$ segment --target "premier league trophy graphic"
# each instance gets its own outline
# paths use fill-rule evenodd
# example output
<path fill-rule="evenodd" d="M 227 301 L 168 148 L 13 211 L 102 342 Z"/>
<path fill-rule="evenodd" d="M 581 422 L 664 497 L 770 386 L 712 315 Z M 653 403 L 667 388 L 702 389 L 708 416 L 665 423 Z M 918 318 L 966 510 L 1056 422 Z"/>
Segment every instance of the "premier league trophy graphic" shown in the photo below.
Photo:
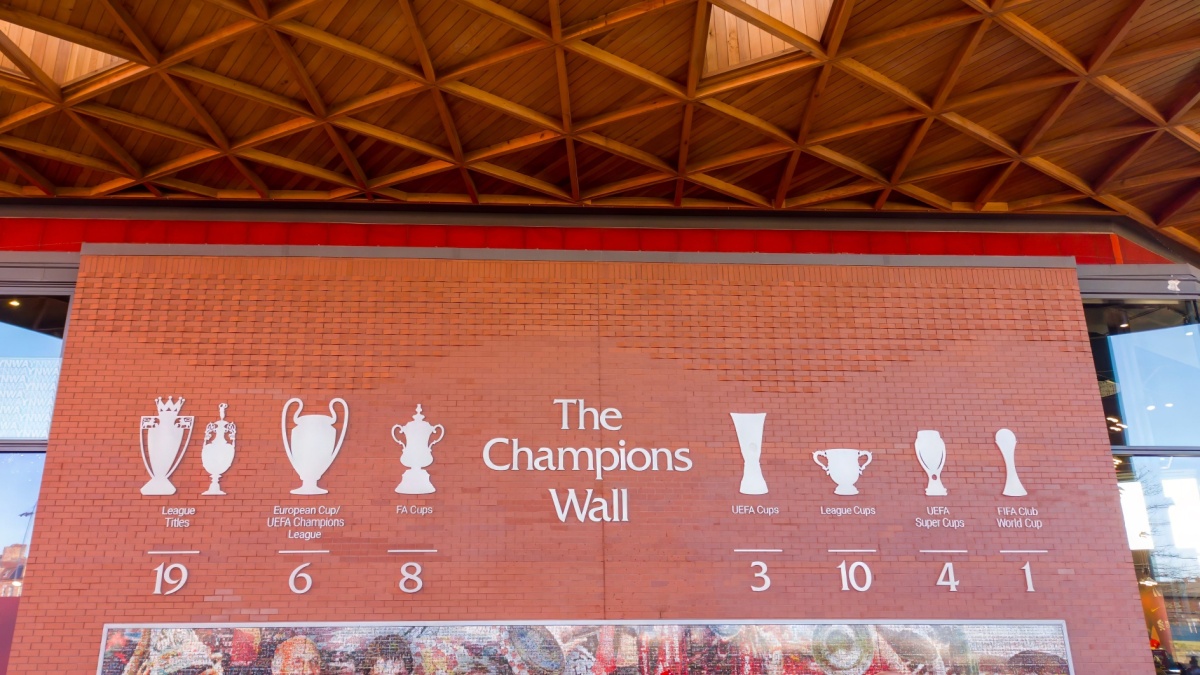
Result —
<path fill-rule="evenodd" d="M 441 424 L 435 425 L 429 424 L 422 413 L 422 407 L 419 403 L 411 421 L 403 425 L 396 424 L 392 430 L 392 438 L 402 447 L 401 463 L 409 469 L 403 473 L 402 480 L 395 490 L 396 493 L 414 495 L 434 493 L 435 489 L 425 468 L 433 462 L 432 449 L 444 436 L 445 430 Z M 430 437 L 435 431 L 439 432 L 436 438 L 430 441 Z M 401 440 L 397 433 L 402 434 L 407 443 Z"/>
<path fill-rule="evenodd" d="M 225 415 L 228 404 L 222 402 L 219 406 L 220 420 L 209 423 L 206 427 L 204 443 L 202 450 L 202 462 L 205 469 L 210 475 L 211 481 L 210 487 L 201 495 L 216 496 L 222 496 L 226 494 L 219 485 L 219 479 L 230 467 L 234 458 L 236 439 L 236 425 L 232 422 L 226 421 Z"/>
<path fill-rule="evenodd" d="M 740 493 L 750 495 L 768 494 L 768 488 L 760 467 L 761 445 L 766 413 L 730 413 L 734 423 L 744 463 L 743 475 L 740 486 Z"/>
<path fill-rule="evenodd" d="M 947 490 L 940 480 L 941 473 L 944 467 L 946 459 L 946 446 L 937 430 L 919 430 L 917 436 L 915 447 L 918 460 L 930 479 L 924 493 L 928 496 L 947 496 Z"/>
<path fill-rule="evenodd" d="M 176 402 L 170 396 L 165 403 L 160 397 L 156 399 L 158 416 L 142 416 L 139 437 L 142 459 L 151 478 L 141 489 L 141 494 L 149 496 L 163 496 L 175 494 L 177 488 L 168 480 L 182 460 L 192 432 L 194 417 L 177 415 L 185 400 L 182 396 Z"/>
<path fill-rule="evenodd" d="M 330 401 L 329 407 L 330 415 L 311 414 L 300 416 L 304 404 L 297 398 L 292 398 L 285 403 L 282 413 L 282 428 L 285 450 L 294 469 L 302 481 L 302 487 L 291 490 L 291 494 L 306 495 L 326 495 L 329 491 L 318 486 L 317 482 L 333 462 L 340 450 L 348 428 L 348 406 L 342 398 L 335 398 Z M 287 412 L 293 402 L 298 406 L 293 417 L 294 426 L 291 430 L 290 443 L 287 425 Z M 340 436 L 334 426 L 338 420 L 335 406 L 338 402 L 342 405 L 343 415 Z"/>
<path fill-rule="evenodd" d="M 1027 491 L 1023 486 L 1017 473 L 1015 462 L 1015 451 L 1017 440 L 1014 433 L 1006 428 L 996 432 L 995 441 L 1000 450 L 1004 460 L 1006 469 L 1006 482 L 1002 494 L 1005 496 L 1016 497 L 1027 496 Z"/>

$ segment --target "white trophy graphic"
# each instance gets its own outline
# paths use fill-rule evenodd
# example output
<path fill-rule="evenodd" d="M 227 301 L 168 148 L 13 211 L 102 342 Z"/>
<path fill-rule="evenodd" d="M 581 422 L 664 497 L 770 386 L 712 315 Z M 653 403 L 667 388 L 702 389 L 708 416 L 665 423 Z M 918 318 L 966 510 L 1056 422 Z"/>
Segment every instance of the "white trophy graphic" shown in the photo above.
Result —
<path fill-rule="evenodd" d="M 435 489 L 425 468 L 433 462 L 432 449 L 444 436 L 445 430 L 441 424 L 435 425 L 429 424 L 422 413 L 422 407 L 419 403 L 411 421 L 403 425 L 396 424 L 392 429 L 392 438 L 402 447 L 401 464 L 408 468 L 402 476 L 402 480 L 395 490 L 397 493 L 416 495 L 434 493 Z M 430 441 L 430 437 L 435 431 L 439 432 L 436 439 Z M 398 433 L 402 434 L 407 443 L 399 438 Z"/>
<path fill-rule="evenodd" d="M 182 460 L 192 432 L 194 417 L 177 415 L 185 400 L 182 396 L 177 402 L 168 397 L 166 403 L 160 398 L 156 399 L 158 416 L 142 416 L 139 434 L 142 459 L 151 478 L 141 489 L 141 494 L 151 496 L 175 495 L 176 487 L 168 480 Z"/>
<path fill-rule="evenodd" d="M 292 398 L 285 403 L 282 413 L 282 428 L 285 450 L 294 469 L 303 482 L 301 487 L 291 490 L 291 494 L 306 495 L 328 494 L 328 490 L 319 487 L 317 483 L 338 455 L 348 428 L 348 406 L 342 398 L 333 398 L 329 404 L 330 416 L 316 414 L 300 415 L 304 405 L 300 399 Z M 290 441 L 287 426 L 287 412 L 293 401 L 298 406 L 293 417 L 294 426 L 291 430 Z M 341 402 L 343 413 L 340 436 L 334 426 L 338 420 L 334 405 Z"/>
<path fill-rule="evenodd" d="M 995 441 L 1004 459 L 1006 470 L 1006 482 L 1002 494 L 1005 496 L 1016 497 L 1027 496 L 1027 491 L 1023 486 L 1018 475 L 1015 464 L 1015 451 L 1017 440 L 1015 435 L 1011 430 L 1004 428 L 996 432 Z"/>
<path fill-rule="evenodd" d="M 946 446 L 937 430 L 919 430 L 915 444 L 915 448 L 918 460 L 930 479 L 924 493 L 928 496 L 945 496 L 949 493 L 941 481 L 941 474 L 946 461 Z"/>
<path fill-rule="evenodd" d="M 234 458 L 236 439 L 236 425 L 226 420 L 225 415 L 228 404 L 222 402 L 219 406 L 220 419 L 209 423 L 206 427 L 204 443 L 202 450 L 202 462 L 205 470 L 210 474 L 211 482 L 209 488 L 201 495 L 214 496 L 222 496 L 226 494 L 219 485 L 219 479 L 230 467 Z"/>
<path fill-rule="evenodd" d="M 813 452 L 813 459 L 827 474 L 836 483 L 835 494 L 844 496 L 855 495 L 859 493 L 854 484 L 873 460 L 872 452 L 853 449 L 829 449 Z M 867 458 L 865 463 L 859 464 L 862 457 Z M 821 459 L 825 459 L 825 463 L 821 463 Z"/>
<path fill-rule="evenodd" d="M 768 494 L 768 488 L 760 467 L 761 445 L 766 413 L 730 413 L 734 423 L 744 463 L 743 475 L 740 486 L 740 493 L 751 495 Z"/>

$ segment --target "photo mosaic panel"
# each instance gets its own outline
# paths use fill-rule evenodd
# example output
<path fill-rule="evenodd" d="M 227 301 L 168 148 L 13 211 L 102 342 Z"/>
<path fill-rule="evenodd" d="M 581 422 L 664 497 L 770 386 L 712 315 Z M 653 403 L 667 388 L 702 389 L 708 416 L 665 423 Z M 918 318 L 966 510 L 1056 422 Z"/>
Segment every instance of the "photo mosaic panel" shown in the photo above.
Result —
<path fill-rule="evenodd" d="M 1064 624 L 1023 622 L 1004 624 L 719 624 L 627 625 L 445 625 L 373 624 L 276 625 L 197 627 L 107 627 L 98 675 L 736 675 L 1072 675 Z"/>

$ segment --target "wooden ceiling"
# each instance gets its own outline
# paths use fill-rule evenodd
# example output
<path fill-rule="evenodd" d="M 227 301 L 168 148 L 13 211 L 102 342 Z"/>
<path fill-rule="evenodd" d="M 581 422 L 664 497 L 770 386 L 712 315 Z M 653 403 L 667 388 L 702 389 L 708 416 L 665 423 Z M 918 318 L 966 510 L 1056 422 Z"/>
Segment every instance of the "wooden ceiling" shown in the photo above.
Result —
<path fill-rule="evenodd" d="M 818 40 L 743 0 L 76 0 L 0 0 L 1 20 L 126 60 L 105 70 L 61 86 L 9 39 L 0 39 L 0 50 L 23 74 L 0 73 L 0 191 L 6 198 L 144 198 L 148 199 L 372 201 L 426 204 L 547 205 L 894 212 L 1120 214 L 1200 250 L 1200 4 L 1195 0 L 899 0 L 836 0 Z M 725 48 L 711 31 L 713 6 L 791 47 L 786 54 L 716 71 L 705 52 Z"/>

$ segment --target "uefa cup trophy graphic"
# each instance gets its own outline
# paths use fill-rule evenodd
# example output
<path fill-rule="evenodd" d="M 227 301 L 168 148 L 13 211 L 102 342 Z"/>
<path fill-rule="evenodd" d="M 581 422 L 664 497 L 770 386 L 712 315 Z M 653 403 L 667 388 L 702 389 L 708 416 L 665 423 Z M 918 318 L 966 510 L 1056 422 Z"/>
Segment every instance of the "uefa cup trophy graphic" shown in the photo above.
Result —
<path fill-rule="evenodd" d="M 230 467 L 234 458 L 236 439 L 236 425 L 232 422 L 226 421 L 225 415 L 228 404 L 222 402 L 219 406 L 220 420 L 209 423 L 206 427 L 204 443 L 202 450 L 202 462 L 205 470 L 210 474 L 211 482 L 209 488 L 201 495 L 214 496 L 222 496 L 226 494 L 219 485 L 219 479 Z"/>
<path fill-rule="evenodd" d="M 872 452 L 853 449 L 830 449 L 813 452 L 813 459 L 827 474 L 836 483 L 835 494 L 844 496 L 857 495 L 859 492 L 855 486 L 856 482 L 873 459 Z M 862 457 L 867 458 L 865 463 L 859 464 Z M 825 463 L 821 463 L 821 459 L 825 459 Z"/>
<path fill-rule="evenodd" d="M 735 427 L 744 464 L 743 475 L 740 486 L 740 494 L 755 495 L 768 494 L 768 488 L 760 467 L 761 445 L 766 413 L 730 413 Z"/>
<path fill-rule="evenodd" d="M 1006 482 L 1002 494 L 1006 496 L 1014 497 L 1027 496 L 1027 491 L 1023 486 L 1018 475 L 1015 464 L 1015 451 L 1017 440 L 1015 435 L 1011 430 L 1004 428 L 996 432 L 995 441 L 1004 459 L 1006 470 Z"/>
<path fill-rule="evenodd" d="M 170 396 L 165 403 L 160 397 L 156 399 L 158 416 L 142 416 L 139 434 L 142 459 L 151 478 L 141 489 L 141 494 L 149 496 L 163 496 L 175 494 L 177 488 L 168 480 L 182 460 L 192 432 L 194 417 L 177 415 L 185 399 L 181 398 L 174 402 Z"/>
<path fill-rule="evenodd" d="M 403 425 L 396 424 L 392 429 L 392 438 L 402 447 L 401 464 L 409 468 L 403 473 L 401 483 L 396 487 L 395 493 L 415 495 L 434 493 L 435 489 L 425 468 L 433 462 L 432 449 L 444 436 L 445 430 L 441 424 L 431 425 L 425 421 L 425 417 L 422 413 L 422 407 L 419 403 L 411 421 Z M 438 430 L 437 438 L 430 441 L 430 436 Z M 397 434 L 403 434 L 406 444 Z"/>
<path fill-rule="evenodd" d="M 941 473 L 944 467 L 946 459 L 946 446 L 937 430 L 919 430 L 917 436 L 915 447 L 918 460 L 930 479 L 924 493 L 928 496 L 947 496 L 947 490 L 940 480 Z"/>
<path fill-rule="evenodd" d="M 302 487 L 291 490 L 292 495 L 316 495 L 327 494 L 328 490 L 319 487 L 317 483 L 338 455 L 348 428 L 348 406 L 342 398 L 334 398 L 329 403 L 330 416 L 316 414 L 300 415 L 304 405 L 299 398 L 291 398 L 283 406 L 281 423 L 285 450 L 294 469 L 302 481 Z M 287 412 L 292 403 L 298 404 L 292 420 L 295 425 L 291 430 L 290 441 L 287 426 Z M 342 427 L 339 435 L 334 425 L 338 421 L 335 403 L 340 403 L 343 411 Z"/>

